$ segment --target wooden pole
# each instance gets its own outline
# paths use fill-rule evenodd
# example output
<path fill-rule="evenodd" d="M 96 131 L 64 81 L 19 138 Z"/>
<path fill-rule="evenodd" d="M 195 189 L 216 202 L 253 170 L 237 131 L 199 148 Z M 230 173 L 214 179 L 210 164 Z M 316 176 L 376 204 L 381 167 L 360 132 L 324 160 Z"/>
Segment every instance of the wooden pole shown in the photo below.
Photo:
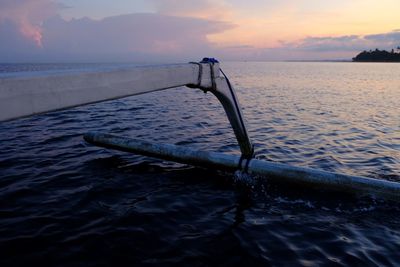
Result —
<path fill-rule="evenodd" d="M 232 171 L 245 168 L 246 166 L 249 173 L 263 176 L 275 180 L 292 183 L 299 183 L 317 186 L 324 189 L 335 189 L 349 192 L 360 193 L 379 196 L 390 199 L 399 199 L 400 195 L 400 183 L 358 176 L 354 176 L 301 167 L 297 167 L 288 165 L 253 159 L 241 161 L 239 156 L 221 153 L 201 151 L 195 150 L 181 146 L 149 143 L 144 141 L 107 134 L 97 133 L 89 133 L 84 136 L 85 141 L 98 146 L 129 152 L 176 162 L 209 168 L 223 169 Z"/>

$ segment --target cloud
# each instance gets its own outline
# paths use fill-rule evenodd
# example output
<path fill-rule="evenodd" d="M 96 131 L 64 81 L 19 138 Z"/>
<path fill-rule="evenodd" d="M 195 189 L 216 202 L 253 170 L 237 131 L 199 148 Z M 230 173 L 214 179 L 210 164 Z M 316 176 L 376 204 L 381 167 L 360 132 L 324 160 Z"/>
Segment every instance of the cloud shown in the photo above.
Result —
<path fill-rule="evenodd" d="M 41 25 L 46 19 L 56 14 L 57 8 L 57 4 L 50 0 L 0 0 L 0 27 L 9 27 L 11 23 L 16 25 L 19 32 L 26 38 L 27 38 L 33 42 L 38 46 L 42 46 L 42 41 L 43 35 Z"/>
<path fill-rule="evenodd" d="M 194 0 L 180 1 L 179 6 L 175 0 L 152 0 L 157 8 L 157 13 L 137 14 L 132 14 L 108 17 L 100 20 L 86 18 L 66 20 L 57 15 L 60 8 L 67 8 L 54 0 L 0 0 L 0 61 L 117 61 L 157 61 L 197 59 L 203 56 L 214 56 L 218 49 L 209 40 L 209 35 L 221 33 L 236 26 L 231 23 L 212 19 L 221 15 L 221 7 L 226 4 L 218 4 L 208 0 Z"/>
<path fill-rule="evenodd" d="M 364 37 L 366 40 L 375 42 L 379 43 L 383 43 L 387 45 L 386 46 L 390 45 L 391 46 L 399 46 L 400 44 L 400 32 L 399 30 L 395 30 L 393 31 L 388 33 L 378 34 L 374 34 L 368 35 Z"/>
<path fill-rule="evenodd" d="M 365 42 L 362 37 L 355 35 L 347 35 L 349 36 L 329 37 L 308 37 L 301 40 L 297 42 L 286 45 L 288 47 L 299 50 L 310 51 L 347 51 L 351 50 L 352 51 L 361 49 L 365 44 Z"/>
<path fill-rule="evenodd" d="M 278 46 L 271 48 L 260 48 L 249 46 L 226 46 L 220 53 L 225 58 L 233 60 L 330 60 L 340 60 L 345 59 L 349 60 L 358 53 L 364 50 L 370 50 L 375 48 L 389 50 L 397 48 L 400 44 L 400 31 L 395 30 L 391 32 L 367 35 L 349 35 L 325 37 L 308 37 L 292 42 L 280 41 Z"/>
<path fill-rule="evenodd" d="M 211 55 L 214 51 L 213 45 L 207 40 L 207 35 L 224 31 L 234 26 L 229 23 L 195 18 L 178 17 L 156 14 L 131 14 L 105 18 L 101 20 L 96 20 L 85 18 L 67 21 L 58 16 L 46 20 L 41 26 L 42 40 L 41 38 L 42 49 L 33 49 L 30 54 L 23 56 L 32 60 L 52 61 L 155 61 L 198 59 L 205 55 Z M 22 60 L 17 50 L 24 51 L 28 44 L 14 32 L 14 37 L 0 49 L 0 59 L 9 56 L 11 50 L 18 61 Z M 8 23 L 7 31 L 0 31 L 0 39 L 8 38 L 9 33 L 16 29 L 15 23 Z"/>
<path fill-rule="evenodd" d="M 400 32 L 396 30 L 391 32 L 385 33 L 365 35 L 351 35 L 332 37 L 308 37 L 300 40 L 296 42 L 289 43 L 281 42 L 281 48 L 293 49 L 303 51 L 326 52 L 357 51 L 373 49 L 377 48 L 382 49 L 391 49 L 399 46 L 400 42 Z"/>
<path fill-rule="evenodd" d="M 16 23 L 10 20 L 4 20 L 0 25 L 0 62 L 13 62 L 17 58 L 23 58 L 38 53 L 40 49 L 33 41 L 29 40 L 20 32 L 19 27 Z"/>
<path fill-rule="evenodd" d="M 228 20 L 232 15 L 232 6 L 224 1 L 206 0 L 187 0 L 183 1 L 179 0 L 150 0 L 154 4 L 156 9 L 158 13 L 168 15 L 200 18 L 209 19 L 224 20 Z"/>

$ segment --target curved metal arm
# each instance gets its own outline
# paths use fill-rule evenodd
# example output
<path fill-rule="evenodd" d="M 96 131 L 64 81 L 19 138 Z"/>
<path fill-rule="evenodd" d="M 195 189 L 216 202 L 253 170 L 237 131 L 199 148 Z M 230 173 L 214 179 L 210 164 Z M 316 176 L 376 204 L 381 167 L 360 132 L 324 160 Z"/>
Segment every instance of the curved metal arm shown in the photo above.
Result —
<path fill-rule="evenodd" d="M 204 68 L 209 70 L 209 74 L 211 75 L 211 86 L 202 84 L 202 74 L 204 66 L 204 60 L 199 64 L 199 84 L 195 85 L 191 84 L 187 87 L 193 88 L 197 88 L 201 89 L 205 91 L 209 91 L 215 95 L 222 105 L 226 113 L 235 134 L 237 140 L 239 144 L 242 155 L 242 157 L 247 158 L 252 158 L 254 155 L 254 148 L 251 142 L 247 131 L 246 126 L 239 102 L 235 92 L 227 77 L 220 77 L 219 72 L 219 65 L 214 62 L 207 62 L 210 68 Z"/>
<path fill-rule="evenodd" d="M 248 158 L 252 158 L 254 155 L 254 149 L 249 137 L 238 100 L 232 86 L 226 78 L 221 77 L 216 79 L 216 88 L 209 91 L 215 95 L 222 105 L 226 113 L 232 127 L 234 131 L 235 135 L 240 147 L 243 157 Z"/>

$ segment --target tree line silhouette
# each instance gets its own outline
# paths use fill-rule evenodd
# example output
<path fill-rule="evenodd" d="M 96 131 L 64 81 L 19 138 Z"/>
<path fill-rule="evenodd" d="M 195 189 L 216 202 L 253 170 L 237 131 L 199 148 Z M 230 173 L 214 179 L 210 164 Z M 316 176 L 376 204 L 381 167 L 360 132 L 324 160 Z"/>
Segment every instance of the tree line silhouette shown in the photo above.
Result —
<path fill-rule="evenodd" d="M 385 50 L 381 50 L 377 49 L 368 51 L 364 51 L 360 53 L 355 57 L 352 60 L 355 62 L 400 62 L 400 50 L 400 46 L 395 49 L 399 51 L 399 52 L 395 52 L 393 48 L 390 52 L 389 52 Z"/>

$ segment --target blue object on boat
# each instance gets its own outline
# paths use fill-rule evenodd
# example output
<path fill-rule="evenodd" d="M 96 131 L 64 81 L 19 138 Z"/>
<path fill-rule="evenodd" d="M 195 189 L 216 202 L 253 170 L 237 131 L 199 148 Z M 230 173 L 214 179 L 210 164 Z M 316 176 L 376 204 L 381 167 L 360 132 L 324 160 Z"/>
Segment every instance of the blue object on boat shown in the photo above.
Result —
<path fill-rule="evenodd" d="M 217 59 L 213 58 L 209 58 L 205 57 L 205 59 L 204 57 L 200 63 L 219 63 L 219 61 Z"/>

